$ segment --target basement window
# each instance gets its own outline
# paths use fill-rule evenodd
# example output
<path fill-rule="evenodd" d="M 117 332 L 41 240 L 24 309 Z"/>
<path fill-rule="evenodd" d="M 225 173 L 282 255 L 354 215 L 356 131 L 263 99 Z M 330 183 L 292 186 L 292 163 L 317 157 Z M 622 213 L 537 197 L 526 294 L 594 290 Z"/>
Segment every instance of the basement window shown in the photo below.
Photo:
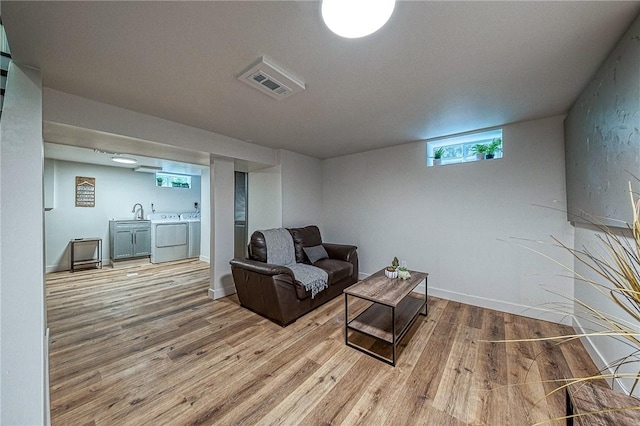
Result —
<path fill-rule="evenodd" d="M 162 172 L 156 172 L 156 186 L 159 187 L 188 188 L 187 189 L 191 188 L 191 176 L 185 175 L 173 174 Z"/>
<path fill-rule="evenodd" d="M 502 129 L 494 129 L 492 130 L 434 139 L 427 141 L 426 149 L 427 167 L 472 162 L 478 161 L 491 158 L 496 159 L 503 158 Z M 493 152 L 493 157 L 490 156 L 488 151 Z"/>

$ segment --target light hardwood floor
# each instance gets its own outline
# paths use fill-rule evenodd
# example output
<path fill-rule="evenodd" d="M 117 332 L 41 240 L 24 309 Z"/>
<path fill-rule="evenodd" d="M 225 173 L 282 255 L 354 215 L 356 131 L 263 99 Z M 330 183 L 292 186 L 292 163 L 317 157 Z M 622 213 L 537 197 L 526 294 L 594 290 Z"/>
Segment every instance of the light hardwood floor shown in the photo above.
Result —
<path fill-rule="evenodd" d="M 48 325 L 51 330 L 50 360 L 51 412 L 53 425 L 172 425 L 205 424 L 401 425 L 406 424 L 445 425 L 523 425 L 564 415 L 564 394 L 545 399 L 545 394 L 556 386 L 550 380 L 593 373 L 597 370 L 579 342 L 554 347 L 550 342 L 495 344 L 491 340 L 557 335 L 570 330 L 558 325 L 430 297 L 428 317 L 421 316 L 401 346 L 398 365 L 394 368 L 344 345 L 344 299 L 339 297 L 283 328 L 239 306 L 236 296 L 214 301 L 208 298 L 209 264 L 190 260 L 161 265 L 148 264 L 125 268 L 53 273 L 47 276 Z"/>

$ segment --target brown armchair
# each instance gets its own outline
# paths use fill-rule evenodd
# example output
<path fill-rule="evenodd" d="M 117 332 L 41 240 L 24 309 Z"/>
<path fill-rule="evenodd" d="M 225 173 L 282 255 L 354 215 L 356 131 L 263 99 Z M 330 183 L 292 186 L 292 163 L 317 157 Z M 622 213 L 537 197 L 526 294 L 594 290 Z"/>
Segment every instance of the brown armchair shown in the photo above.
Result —
<path fill-rule="evenodd" d="M 295 277 L 292 271 L 286 267 L 267 263 L 267 249 L 264 236 L 260 231 L 253 232 L 249 245 L 249 259 L 234 259 L 230 261 L 234 281 L 239 299 L 242 306 L 270 319 L 280 325 L 285 326 L 293 322 L 301 316 L 341 294 L 345 288 L 358 281 L 358 260 L 357 247 L 352 245 L 323 243 L 317 226 L 309 226 L 302 228 L 292 228 L 288 229 L 293 239 L 296 262 L 311 264 L 304 249 L 321 245 L 326 251 L 328 258 L 317 260 L 313 265 L 326 271 L 328 275 L 328 287 L 313 297 Z"/>

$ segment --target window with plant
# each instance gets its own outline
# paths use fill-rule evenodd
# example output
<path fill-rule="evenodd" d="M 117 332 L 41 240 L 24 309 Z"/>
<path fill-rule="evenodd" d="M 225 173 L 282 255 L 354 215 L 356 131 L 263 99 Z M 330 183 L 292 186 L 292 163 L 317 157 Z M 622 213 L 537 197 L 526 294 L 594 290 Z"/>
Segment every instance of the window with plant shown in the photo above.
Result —
<path fill-rule="evenodd" d="M 166 172 L 156 172 L 156 186 L 160 187 L 183 188 L 191 188 L 191 176 L 185 175 L 165 173 Z"/>
<path fill-rule="evenodd" d="M 435 139 L 427 141 L 427 166 L 444 165 L 471 162 L 487 159 L 503 158 L 502 129 L 494 129 L 494 130 L 472 133 L 461 135 Z"/>

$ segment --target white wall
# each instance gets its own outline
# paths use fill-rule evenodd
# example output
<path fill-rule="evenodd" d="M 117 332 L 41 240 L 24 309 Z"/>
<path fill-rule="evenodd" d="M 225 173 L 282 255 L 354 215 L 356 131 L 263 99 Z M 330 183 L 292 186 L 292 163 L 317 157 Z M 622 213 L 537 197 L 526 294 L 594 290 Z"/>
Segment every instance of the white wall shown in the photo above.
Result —
<path fill-rule="evenodd" d="M 632 224 L 634 211 L 629 195 L 629 180 L 633 185 L 634 197 L 637 198 L 638 182 L 636 178 L 639 160 L 639 140 L 638 127 L 640 111 L 640 80 L 637 75 L 640 64 L 640 15 L 626 32 L 595 74 L 570 111 L 565 122 L 565 130 L 567 149 L 567 185 L 570 211 L 578 216 L 576 222 L 588 222 L 595 216 L 599 222 L 618 227 L 625 225 L 618 220 L 623 220 Z M 591 337 L 582 341 L 598 367 L 602 368 L 631 354 L 634 348 L 613 337 Z M 574 295 L 576 299 L 612 317 L 630 320 L 637 331 L 639 324 L 606 296 L 581 280 L 576 278 Z M 589 225 L 577 223 L 575 230 L 575 248 L 581 250 L 586 247 L 599 256 L 603 252 L 604 244 L 597 238 L 603 236 L 602 232 Z M 575 328 L 580 332 L 602 331 L 602 327 L 589 321 L 580 304 L 576 303 Z M 613 285 L 596 275 L 577 260 L 574 265 L 575 272 L 609 288 Z M 617 379 L 613 386 L 628 393 L 632 386 L 632 380 Z M 622 239 L 629 238 L 629 247 L 634 247 L 635 243 L 627 230 L 611 228 Z M 637 364 L 622 366 L 620 371 L 638 376 Z M 635 395 L 640 397 L 640 389 L 636 389 Z"/>
<path fill-rule="evenodd" d="M 248 219 L 247 228 L 249 237 L 255 230 L 261 230 L 282 227 L 282 179 L 280 166 L 275 166 L 270 168 L 254 172 L 248 173 Z"/>
<path fill-rule="evenodd" d="M 99 237 L 103 238 L 103 259 L 108 265 L 109 253 L 109 219 L 133 219 L 135 215 L 131 211 L 135 203 L 142 203 L 145 215 L 151 213 L 151 202 L 157 212 L 178 212 L 195 211 L 194 202 L 201 204 L 200 176 L 192 176 L 192 188 L 172 188 L 156 187 L 154 173 L 140 173 L 128 168 L 112 167 L 55 160 L 54 165 L 54 189 L 55 209 L 45 212 L 46 248 L 46 259 L 47 271 L 64 270 L 69 269 L 69 240 L 76 238 Z M 92 177 L 96 179 L 96 200 L 95 207 L 75 207 L 75 176 Z"/>
<path fill-rule="evenodd" d="M 525 240 L 550 242 L 550 234 L 572 245 L 574 232 L 565 215 L 563 118 L 559 116 L 545 119 L 503 126 L 504 159 L 426 168 L 426 141 L 326 160 L 323 165 L 324 186 L 322 228 L 324 241 L 355 244 L 359 247 L 360 273 L 371 274 L 390 263 L 394 256 L 407 261 L 409 268 L 429 272 L 428 293 L 436 296 L 523 315 L 565 322 L 570 321 L 556 312 L 548 311 L 546 304 L 561 299 L 540 287 L 545 284 L 555 291 L 573 294 L 573 283 L 560 266 L 516 244 Z M 571 260 L 566 253 L 543 244 L 525 243 L 568 264 Z"/>
<path fill-rule="evenodd" d="M 322 177 L 322 161 L 314 158 L 288 151 L 280 150 L 279 157 L 281 167 L 282 191 L 282 226 L 289 227 L 295 227 L 313 224 L 319 225 L 322 215 L 323 204 L 322 199 L 323 182 Z"/>
<path fill-rule="evenodd" d="M 617 338 L 592 336 L 583 339 L 584 346 L 589 352 L 596 365 L 607 372 L 614 373 L 609 369 L 604 369 L 607 365 L 631 354 L 635 349 Z M 615 304 L 612 300 L 589 284 L 576 279 L 574 295 L 575 299 L 613 318 L 629 321 L 638 330 L 638 323 Z M 579 250 L 587 249 L 602 259 L 611 262 L 609 258 L 602 256 L 605 245 L 598 239 L 606 234 L 590 225 L 576 224 L 575 233 L 575 247 Z M 576 302 L 574 326 L 578 332 L 591 333 L 604 330 L 602 326 L 593 322 L 592 318 L 580 304 Z M 611 289 L 612 285 L 596 274 L 585 265 L 576 260 L 572 266 L 578 275 L 592 280 Z M 628 393 L 633 385 L 633 380 L 625 379 L 618 379 L 610 382 L 613 388 Z M 615 233 L 623 241 L 628 241 L 632 248 L 635 243 L 628 233 L 619 228 L 611 228 L 611 232 Z M 637 376 L 638 372 L 637 363 L 621 367 L 619 373 L 626 373 Z M 636 390 L 635 395 L 640 397 L 640 390 Z M 632 210 L 630 201 L 627 207 Z"/>
<path fill-rule="evenodd" d="M 6 92 L 0 125 L 0 352 L 0 425 L 38 425 L 47 423 L 49 410 L 48 397 L 48 357 L 46 337 L 46 318 L 44 280 L 43 231 L 43 163 L 42 116 L 42 84 L 40 72 L 11 63 L 9 68 Z"/>

